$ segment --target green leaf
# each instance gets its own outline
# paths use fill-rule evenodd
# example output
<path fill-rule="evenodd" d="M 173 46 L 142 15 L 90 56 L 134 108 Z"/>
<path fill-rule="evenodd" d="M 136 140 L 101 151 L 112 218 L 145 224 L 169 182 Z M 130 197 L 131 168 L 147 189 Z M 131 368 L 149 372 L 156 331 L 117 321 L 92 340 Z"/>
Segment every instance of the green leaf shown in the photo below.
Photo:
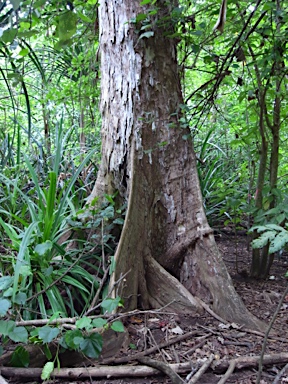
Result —
<path fill-rule="evenodd" d="M 25 367 L 25 368 L 29 366 L 30 360 L 29 352 L 22 346 L 17 346 L 12 355 L 11 361 L 11 365 L 14 367 Z"/>
<path fill-rule="evenodd" d="M 88 357 L 93 358 L 98 358 L 102 350 L 103 340 L 101 335 L 96 333 L 92 333 L 92 334 L 84 338 L 84 339 L 80 344 L 80 348 L 83 353 Z"/>
<path fill-rule="evenodd" d="M 55 320 L 60 319 L 61 317 L 61 312 L 59 311 L 55 312 L 49 319 L 48 324 Z"/>
<path fill-rule="evenodd" d="M 124 219 L 120 218 L 116 218 L 113 222 L 115 224 L 123 225 L 124 223 Z"/>
<path fill-rule="evenodd" d="M 111 326 L 111 329 L 117 332 L 125 332 L 125 329 L 122 322 L 120 321 L 114 321 Z"/>
<path fill-rule="evenodd" d="M 76 327 L 79 329 L 87 328 L 91 327 L 91 319 L 87 317 L 84 317 L 76 321 Z"/>
<path fill-rule="evenodd" d="M 13 278 L 10 276 L 4 276 L 0 277 L 0 290 L 6 290 L 10 285 L 11 287 L 12 281 L 13 283 Z"/>
<path fill-rule="evenodd" d="M 43 350 L 45 355 L 47 359 L 47 360 L 51 360 L 52 358 L 52 354 L 48 345 L 49 344 L 44 344 L 43 346 Z"/>
<path fill-rule="evenodd" d="M 138 38 L 141 39 L 145 38 L 149 38 L 153 36 L 154 36 L 154 31 L 146 31 L 148 32 L 141 33 L 140 37 Z"/>
<path fill-rule="evenodd" d="M 284 231 L 284 230 L 281 226 L 271 223 L 269 224 L 268 225 L 267 223 L 266 228 L 273 230 L 273 229 L 277 231 Z"/>
<path fill-rule="evenodd" d="M 43 327 L 39 329 L 39 336 L 43 341 L 45 343 L 49 343 L 58 336 L 58 335 L 60 331 L 58 328 L 53 328 L 49 326 L 43 326 Z"/>
<path fill-rule="evenodd" d="M 14 40 L 17 34 L 18 29 L 8 29 L 4 31 L 0 39 L 2 41 L 5 43 L 12 43 Z"/>
<path fill-rule="evenodd" d="M 28 333 L 25 327 L 19 326 L 21 327 L 15 327 L 12 332 L 8 332 L 10 333 L 8 334 L 9 338 L 15 342 L 18 342 L 27 343 L 28 339 Z"/>
<path fill-rule="evenodd" d="M 64 336 L 64 340 L 68 347 L 75 350 L 76 349 L 78 348 L 79 344 L 77 341 L 77 339 L 81 338 L 83 339 L 82 333 L 81 331 L 77 329 L 78 330 L 70 330 L 66 332 Z"/>
<path fill-rule="evenodd" d="M 54 362 L 48 362 L 44 365 L 41 375 L 41 379 L 44 380 L 48 380 L 50 377 L 54 369 Z"/>
<path fill-rule="evenodd" d="M 92 19 L 82 13 L 83 12 L 78 11 L 77 14 L 81 20 L 83 20 L 85 22 L 92 23 L 93 21 Z"/>
<path fill-rule="evenodd" d="M 102 318 L 96 318 L 98 319 L 94 319 L 92 322 L 92 326 L 96 328 L 102 328 L 107 324 L 107 320 L 106 320 Z"/>
<path fill-rule="evenodd" d="M 114 298 L 116 299 L 109 298 L 104 300 L 101 304 L 101 306 L 105 312 L 111 313 L 116 309 L 117 309 L 121 301 L 121 298 L 119 297 Z"/>
<path fill-rule="evenodd" d="M 21 273 L 21 267 L 22 269 L 24 263 L 25 257 L 27 254 L 27 248 L 30 242 L 31 242 L 32 234 L 34 230 L 38 225 L 38 224 L 37 220 L 36 222 L 32 222 L 26 230 L 25 229 L 24 235 L 22 239 L 17 257 L 16 264 L 14 268 L 14 272 L 13 293 L 13 300 L 14 302 L 18 286 L 19 281 L 19 277 Z"/>
<path fill-rule="evenodd" d="M 269 249 L 269 253 L 274 253 L 284 248 L 285 246 L 288 242 L 288 232 L 284 231 L 286 232 L 281 232 L 276 235 L 276 236 L 271 242 Z"/>
<path fill-rule="evenodd" d="M 15 322 L 11 320 L 6 321 L 4 320 L 0 320 L 0 334 L 1 334 L 5 336 L 9 335 L 10 331 L 11 333 L 15 327 Z"/>
<path fill-rule="evenodd" d="M 147 14 L 143 13 L 138 13 L 140 14 L 137 14 L 135 21 L 138 22 L 140 22 L 147 19 Z"/>
<path fill-rule="evenodd" d="M 58 32 L 60 41 L 65 41 L 70 39 L 76 32 L 77 15 L 73 12 L 72 11 L 68 11 L 64 13 L 59 17 Z"/>
<path fill-rule="evenodd" d="M 10 300 L 1 298 L 0 301 L 0 316 L 5 316 L 8 310 L 11 306 L 11 302 Z"/>
<path fill-rule="evenodd" d="M 22 292 L 18 292 L 15 296 L 14 303 L 20 305 L 24 305 L 27 299 L 27 297 L 26 293 Z"/>
<path fill-rule="evenodd" d="M 51 250 L 53 247 L 53 243 L 49 240 L 47 240 L 47 241 L 41 244 L 37 244 L 34 250 L 39 256 L 43 256 L 46 252 Z"/>
<path fill-rule="evenodd" d="M 260 237 L 252 241 L 252 247 L 255 248 L 262 248 L 268 244 L 268 242 L 274 239 L 276 234 L 275 231 L 267 231 L 263 233 L 262 233 Z"/>

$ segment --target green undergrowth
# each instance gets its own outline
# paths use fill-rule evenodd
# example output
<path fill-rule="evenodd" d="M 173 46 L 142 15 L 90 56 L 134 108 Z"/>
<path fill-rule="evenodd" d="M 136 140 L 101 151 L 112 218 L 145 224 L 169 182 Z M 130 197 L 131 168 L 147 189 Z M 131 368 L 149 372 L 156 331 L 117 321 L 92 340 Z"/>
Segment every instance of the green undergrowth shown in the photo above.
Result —
<path fill-rule="evenodd" d="M 109 277 L 113 271 L 114 263 L 113 255 L 121 228 L 124 221 L 125 207 L 116 207 L 115 196 L 106 196 L 101 204 L 95 199 L 89 207 L 85 202 L 91 191 L 82 176 L 91 166 L 96 149 L 91 151 L 85 155 L 73 160 L 75 165 L 71 171 L 71 160 L 67 157 L 63 149 L 60 132 L 59 141 L 45 174 L 41 174 L 27 155 L 19 167 L 3 169 L 0 175 L 0 246 L 1 250 L 0 271 L 0 332 L 2 336 L 1 354 L 13 343 L 15 348 L 10 361 L 12 366 L 28 367 L 30 358 L 26 346 L 30 344 L 40 345 L 48 361 L 43 370 L 42 377 L 43 381 L 49 377 L 55 366 L 59 366 L 59 354 L 64 350 L 76 350 L 91 358 L 98 358 L 102 349 L 102 333 L 110 328 L 118 332 L 124 332 L 121 321 L 108 321 L 105 316 L 122 306 L 121 297 L 109 298 Z M 64 319 L 73 319 L 73 329 L 66 328 Z M 57 344 L 57 352 L 52 354 L 49 347 L 52 343 Z M 90 212 L 84 220 L 79 218 L 85 211 Z M 60 171 L 69 167 L 70 171 L 65 173 Z"/>

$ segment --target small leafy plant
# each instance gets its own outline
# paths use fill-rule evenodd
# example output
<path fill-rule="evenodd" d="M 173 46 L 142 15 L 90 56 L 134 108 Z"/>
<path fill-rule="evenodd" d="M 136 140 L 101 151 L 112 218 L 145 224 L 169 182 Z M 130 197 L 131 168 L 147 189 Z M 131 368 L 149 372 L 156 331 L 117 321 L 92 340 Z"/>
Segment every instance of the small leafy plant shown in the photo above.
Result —
<path fill-rule="evenodd" d="M 251 231 L 256 230 L 261 235 L 257 239 L 253 240 L 252 243 L 253 248 L 262 248 L 267 245 L 269 245 L 269 254 L 272 254 L 282 250 L 288 243 L 288 233 L 287 229 L 275 224 L 270 223 L 270 224 L 255 226 L 251 228 Z"/>

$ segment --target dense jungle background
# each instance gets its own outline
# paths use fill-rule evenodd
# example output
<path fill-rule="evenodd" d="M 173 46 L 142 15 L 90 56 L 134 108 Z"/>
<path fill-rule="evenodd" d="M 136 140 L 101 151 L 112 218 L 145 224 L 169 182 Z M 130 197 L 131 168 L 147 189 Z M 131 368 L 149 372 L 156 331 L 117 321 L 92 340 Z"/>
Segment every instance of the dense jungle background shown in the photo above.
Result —
<path fill-rule="evenodd" d="M 138 361 L 153 367 L 143 373 L 142 378 L 128 379 L 133 373 L 123 373 L 124 379 L 98 380 L 102 383 L 169 383 L 192 382 L 198 368 L 207 361 L 216 361 L 213 371 L 198 378 L 202 384 L 221 382 L 219 375 L 230 365 L 217 365 L 217 359 L 244 356 L 260 356 L 261 351 L 275 352 L 278 357 L 268 361 L 268 371 L 255 362 L 233 367 L 241 370 L 227 377 L 228 383 L 287 382 L 280 370 L 288 362 L 287 347 L 287 243 L 288 195 L 287 64 L 288 18 L 286 1 L 265 1 L 233 0 L 220 2 L 193 0 L 182 0 L 166 18 L 174 26 L 170 38 L 176 40 L 179 71 L 184 98 L 179 114 L 182 127 L 191 133 L 182 136 L 194 146 L 205 212 L 237 291 L 250 311 L 267 323 L 273 321 L 274 332 L 271 337 L 224 322 L 212 312 L 195 317 L 154 311 L 136 311 L 116 316 L 115 311 L 125 305 L 120 294 L 110 298 L 109 279 L 114 269 L 114 256 L 128 206 L 117 204 L 117 194 L 108 195 L 97 205 L 98 197 L 89 200 L 101 161 L 100 67 L 98 1 L 94 0 L 81 1 L 11 0 L 0 2 L 0 293 L 1 374 L 17 381 L 29 365 L 35 380 L 49 380 L 54 369 L 70 365 L 91 366 L 96 358 L 104 363 Z M 142 0 L 144 11 L 128 22 L 134 25 L 140 40 L 153 38 L 153 18 L 157 13 L 157 0 Z M 183 365 L 180 378 L 146 360 L 143 355 L 153 354 L 157 360 Z M 69 381 L 84 382 L 83 372 L 71 373 Z M 167 374 L 169 379 L 146 378 L 155 375 L 155 368 Z M 37 358 L 34 346 L 41 348 L 41 358 Z M 117 377 L 116 373 L 107 372 L 101 377 Z"/>

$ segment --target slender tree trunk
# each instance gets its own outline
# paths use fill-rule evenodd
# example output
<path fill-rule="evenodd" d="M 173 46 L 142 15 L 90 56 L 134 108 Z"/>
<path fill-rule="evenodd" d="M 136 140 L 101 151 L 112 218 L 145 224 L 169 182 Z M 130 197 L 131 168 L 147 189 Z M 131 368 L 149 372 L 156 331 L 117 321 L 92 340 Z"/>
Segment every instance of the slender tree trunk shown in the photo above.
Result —
<path fill-rule="evenodd" d="M 262 209 L 263 203 L 263 189 L 265 181 L 266 169 L 268 154 L 268 145 L 266 137 L 264 118 L 265 114 L 265 91 L 261 89 L 259 97 L 259 129 L 261 140 L 260 160 L 259 165 L 258 173 L 257 186 L 255 200 L 255 205 L 258 210 Z M 250 274 L 253 277 L 260 277 L 263 272 L 263 263 L 267 263 L 268 256 L 269 244 L 261 249 L 253 249 L 252 254 L 252 261 L 251 265 Z M 260 236 L 259 235 L 256 230 L 253 233 L 253 240 Z"/>
<path fill-rule="evenodd" d="M 195 158 L 191 142 L 182 138 L 191 132 L 181 125 L 181 106 L 183 102 L 178 74 L 175 40 L 168 36 L 174 33 L 170 16 L 172 2 L 157 1 L 158 13 L 150 18 L 150 29 L 143 29 L 149 38 L 140 35 L 135 31 L 141 29 L 141 22 L 136 25 L 131 22 L 137 15 L 149 11 L 133 0 L 100 0 L 99 16 L 100 24 L 102 111 L 103 122 L 102 131 L 102 162 L 97 180 L 91 197 L 118 192 L 119 202 L 128 201 L 126 219 L 115 257 L 116 269 L 110 285 L 124 298 L 126 309 L 133 309 L 139 304 L 146 308 L 166 306 L 169 310 L 182 311 L 201 311 L 201 299 L 211 305 L 217 313 L 227 320 L 235 321 L 255 328 L 264 326 L 248 312 L 237 294 L 217 248 L 212 231 L 207 222 L 203 209 Z"/>

